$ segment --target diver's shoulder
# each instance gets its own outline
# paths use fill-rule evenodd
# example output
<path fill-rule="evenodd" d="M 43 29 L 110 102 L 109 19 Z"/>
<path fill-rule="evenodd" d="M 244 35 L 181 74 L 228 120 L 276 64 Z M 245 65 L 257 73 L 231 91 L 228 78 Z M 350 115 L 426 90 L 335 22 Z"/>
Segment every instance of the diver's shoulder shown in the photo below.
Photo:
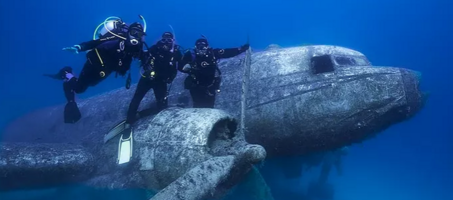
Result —
<path fill-rule="evenodd" d="M 192 50 L 193 49 L 188 48 L 190 49 L 182 49 L 181 47 L 180 52 L 182 50 L 184 54 L 191 54 Z"/>

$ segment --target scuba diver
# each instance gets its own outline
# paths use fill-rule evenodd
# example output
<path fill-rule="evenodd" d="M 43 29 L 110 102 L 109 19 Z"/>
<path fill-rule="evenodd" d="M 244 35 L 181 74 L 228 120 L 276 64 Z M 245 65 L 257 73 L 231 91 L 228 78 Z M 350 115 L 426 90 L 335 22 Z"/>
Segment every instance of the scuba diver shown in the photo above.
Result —
<path fill-rule="evenodd" d="M 138 108 L 140 103 L 148 91 L 152 88 L 154 93 L 157 104 L 157 108 L 156 112 L 159 112 L 168 106 L 167 98 L 168 94 L 167 85 L 172 83 L 177 74 L 177 66 L 182 58 L 182 54 L 180 50 L 180 46 L 175 44 L 174 34 L 170 32 L 164 32 L 160 40 L 149 48 L 147 52 L 143 52 L 143 56 L 141 58 L 141 77 L 139 81 L 134 95 L 130 103 L 127 115 L 126 124 L 126 128 L 130 127 L 131 124 L 135 122 Z"/>
<path fill-rule="evenodd" d="M 159 112 L 167 107 L 167 100 L 168 94 L 167 85 L 172 83 L 177 74 L 177 67 L 182 57 L 179 45 L 176 45 L 174 33 L 168 32 L 164 32 L 160 40 L 155 44 L 149 48 L 145 43 L 147 50 L 142 52 L 140 57 L 141 67 L 140 73 L 141 77 L 137 85 L 135 93 L 130 103 L 127 114 L 127 118 L 112 128 L 104 137 L 104 141 L 105 143 L 114 138 L 116 135 L 121 134 L 119 142 L 118 157 L 118 164 L 128 163 L 132 157 L 133 135 L 133 130 L 131 125 L 137 120 L 137 118 L 153 114 Z M 151 88 L 153 89 L 157 105 L 157 109 L 152 109 L 152 108 L 137 112 L 139 105 L 146 94 Z"/>
<path fill-rule="evenodd" d="M 187 51 L 184 55 L 181 62 L 177 69 L 183 73 L 187 73 L 188 75 L 184 82 L 184 88 L 189 90 L 192 98 L 194 108 L 214 108 L 216 93 L 220 92 L 221 74 L 220 70 L 218 67 L 218 60 L 222 58 L 230 58 L 239 55 L 249 49 L 249 44 L 246 44 L 238 48 L 229 48 L 225 49 L 215 48 L 211 48 L 206 37 L 203 36 L 195 42 L 195 49 L 192 51 Z M 190 65 L 190 67 L 185 67 L 186 63 Z"/>
<path fill-rule="evenodd" d="M 80 73 L 78 78 L 74 75 L 71 67 L 65 67 L 56 74 L 52 75 L 44 74 L 55 79 L 63 80 L 63 88 L 67 103 L 64 110 L 64 123 L 75 123 L 81 118 L 81 114 L 75 100 L 75 93 L 83 93 L 88 87 L 96 85 L 109 76 L 113 72 L 124 76 L 129 69 L 134 58 L 138 58 L 143 50 L 143 43 L 146 30 L 146 22 L 142 16 L 138 16 L 143 20 L 145 28 L 138 21 L 128 25 L 119 18 L 112 17 L 108 18 L 96 28 L 93 40 L 69 47 L 63 48 L 63 50 L 71 51 L 77 53 L 83 51 L 87 51 L 86 58 L 87 59 Z M 126 84 L 126 88 L 130 87 L 130 72 Z M 98 33 L 100 26 L 104 25 L 103 29 Z"/>

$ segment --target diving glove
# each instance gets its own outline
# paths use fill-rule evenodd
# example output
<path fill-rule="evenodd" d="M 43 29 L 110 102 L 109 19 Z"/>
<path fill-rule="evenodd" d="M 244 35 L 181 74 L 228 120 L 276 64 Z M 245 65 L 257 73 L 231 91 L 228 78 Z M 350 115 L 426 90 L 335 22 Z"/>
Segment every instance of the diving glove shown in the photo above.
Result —
<path fill-rule="evenodd" d="M 187 64 L 184 66 L 183 67 L 182 71 L 185 73 L 189 73 L 191 70 L 192 69 L 190 65 L 188 64 Z"/>
<path fill-rule="evenodd" d="M 78 54 L 81 48 L 80 45 L 76 45 L 72 47 L 66 47 L 61 50 L 67 51 L 74 52 L 72 53 Z"/>
<path fill-rule="evenodd" d="M 64 111 L 64 122 L 67 123 L 76 123 L 81 118 L 81 114 L 76 102 L 72 101 L 66 104 Z"/>

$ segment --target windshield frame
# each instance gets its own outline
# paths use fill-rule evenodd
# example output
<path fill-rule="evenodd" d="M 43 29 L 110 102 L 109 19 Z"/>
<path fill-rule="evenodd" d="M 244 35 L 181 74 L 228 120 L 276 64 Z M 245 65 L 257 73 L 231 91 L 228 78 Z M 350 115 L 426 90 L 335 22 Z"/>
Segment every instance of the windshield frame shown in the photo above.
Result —
<path fill-rule="evenodd" d="M 332 56 L 331 54 L 332 61 L 333 61 L 335 66 L 342 67 L 354 67 L 367 66 L 371 66 L 371 64 L 369 60 L 368 60 L 366 56 L 348 55 L 333 54 Z M 353 64 L 339 63 L 338 58 L 345 58 L 353 60 L 354 62 Z"/>

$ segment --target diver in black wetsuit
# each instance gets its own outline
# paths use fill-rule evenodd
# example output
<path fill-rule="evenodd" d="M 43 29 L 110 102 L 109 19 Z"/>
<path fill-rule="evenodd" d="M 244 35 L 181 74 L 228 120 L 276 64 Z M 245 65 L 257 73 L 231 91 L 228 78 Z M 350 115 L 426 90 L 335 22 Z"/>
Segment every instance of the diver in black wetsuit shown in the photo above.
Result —
<path fill-rule="evenodd" d="M 219 90 L 221 79 L 221 73 L 217 65 L 219 59 L 224 58 L 228 58 L 236 56 L 244 52 L 249 48 L 249 44 L 246 44 L 238 48 L 230 48 L 224 49 L 216 48 L 214 49 L 210 47 L 206 38 L 203 37 L 195 41 L 195 49 L 192 51 L 187 51 L 184 55 L 178 69 L 181 72 L 190 74 L 185 80 L 184 84 L 184 88 L 190 90 L 194 108 L 213 108 L 214 106 L 216 94 Z M 190 64 L 190 68 L 185 68 L 185 64 Z"/>
<path fill-rule="evenodd" d="M 80 51 L 88 51 L 86 55 L 87 60 L 78 78 L 74 76 L 73 72 L 71 67 L 65 67 L 58 72 L 60 73 L 53 75 L 45 75 L 56 79 L 63 80 L 63 87 L 67 102 L 64 112 L 64 123 L 75 123 L 81 118 L 81 114 L 75 101 L 75 93 L 83 93 L 88 87 L 96 85 L 109 76 L 112 72 L 116 72 L 123 77 L 130 68 L 131 63 L 134 58 L 138 58 L 142 51 L 145 32 L 144 28 L 140 23 L 136 22 L 128 26 L 120 20 L 115 21 L 114 30 L 107 32 L 102 38 L 82 43 L 73 47 L 69 47 L 62 49 L 78 53 Z"/>
<path fill-rule="evenodd" d="M 157 108 L 156 113 L 166 108 L 168 104 L 167 99 L 167 84 L 171 84 L 177 74 L 177 67 L 182 57 L 179 45 L 175 45 L 174 35 L 169 32 L 165 32 L 157 43 L 150 47 L 147 52 L 143 52 L 143 56 L 141 58 L 141 76 L 134 95 L 129 106 L 126 122 L 129 125 L 135 122 L 138 106 L 139 108 L 140 103 L 148 91 L 152 88 L 154 93 L 157 104 Z"/>

